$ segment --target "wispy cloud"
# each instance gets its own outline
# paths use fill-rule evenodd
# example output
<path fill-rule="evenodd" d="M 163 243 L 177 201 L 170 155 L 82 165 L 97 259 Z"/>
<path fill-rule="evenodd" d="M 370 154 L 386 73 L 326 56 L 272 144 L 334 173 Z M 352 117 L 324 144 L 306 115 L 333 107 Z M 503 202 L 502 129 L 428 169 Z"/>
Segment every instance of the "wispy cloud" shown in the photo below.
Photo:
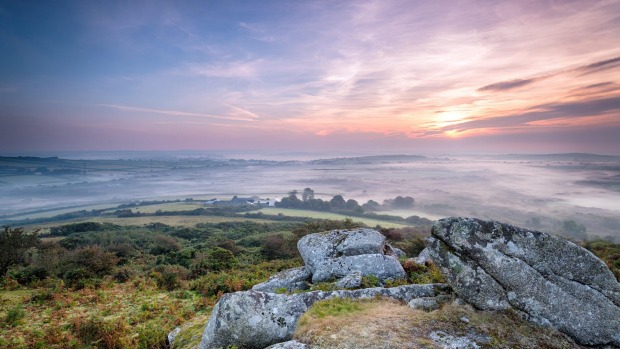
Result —
<path fill-rule="evenodd" d="M 598 72 L 609 69 L 616 69 L 620 68 L 620 57 L 616 57 L 614 58 L 605 60 L 593 63 L 576 69 L 584 74 L 590 74 Z"/>
<path fill-rule="evenodd" d="M 529 110 L 517 114 L 497 116 L 476 120 L 464 122 L 444 127 L 439 131 L 443 132 L 452 131 L 462 132 L 480 129 L 487 129 L 508 128 L 518 126 L 525 126 L 531 123 L 561 118 L 563 119 L 584 118 L 614 112 L 620 111 L 620 95 L 612 98 L 562 103 L 555 103 L 535 106 Z M 620 120 L 616 120 L 616 123 L 620 124 Z M 431 133 L 436 135 L 436 132 Z"/>
<path fill-rule="evenodd" d="M 539 78 L 521 79 L 517 79 L 509 81 L 495 83 L 488 85 L 482 87 L 477 90 L 479 91 L 503 91 L 510 90 L 526 86 L 541 80 L 546 77 L 537 77 Z"/>
<path fill-rule="evenodd" d="M 267 33 L 265 29 L 261 28 L 257 25 L 244 22 L 239 22 L 239 27 L 250 33 L 252 38 L 263 42 L 272 43 L 277 40 L 275 36 Z"/>
<path fill-rule="evenodd" d="M 173 110 L 157 109 L 138 107 L 122 105 L 110 104 L 101 104 L 98 106 L 112 108 L 124 111 L 136 112 L 145 113 L 152 113 L 168 115 L 175 116 L 181 116 L 200 117 L 205 118 L 220 119 L 240 121 L 254 121 L 258 116 L 252 115 L 246 117 L 234 116 L 225 116 L 209 114 L 180 111 Z"/>
<path fill-rule="evenodd" d="M 231 105 L 228 106 L 233 110 L 234 115 L 243 116 L 247 117 L 251 119 L 259 119 L 260 117 L 256 114 L 246 109 L 239 107 Z"/>
<path fill-rule="evenodd" d="M 189 66 L 189 72 L 193 74 L 205 77 L 228 78 L 253 79 L 258 77 L 260 73 L 260 68 L 263 63 L 263 60 L 251 60 L 245 61 L 222 62 L 202 64 L 193 64 Z"/>

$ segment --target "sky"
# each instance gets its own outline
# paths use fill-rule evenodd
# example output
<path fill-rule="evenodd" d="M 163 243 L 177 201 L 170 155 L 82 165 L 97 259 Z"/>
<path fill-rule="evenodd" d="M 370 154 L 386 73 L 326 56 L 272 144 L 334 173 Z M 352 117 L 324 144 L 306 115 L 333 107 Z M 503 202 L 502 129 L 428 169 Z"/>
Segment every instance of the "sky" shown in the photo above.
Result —
<path fill-rule="evenodd" d="M 488 0 L 220 1 L 42 1 L 0 0 L 0 154 L 38 151 L 157 150 L 249 150 L 261 152 L 330 151 L 369 153 L 536 153 L 585 152 L 620 155 L 620 0 Z"/>

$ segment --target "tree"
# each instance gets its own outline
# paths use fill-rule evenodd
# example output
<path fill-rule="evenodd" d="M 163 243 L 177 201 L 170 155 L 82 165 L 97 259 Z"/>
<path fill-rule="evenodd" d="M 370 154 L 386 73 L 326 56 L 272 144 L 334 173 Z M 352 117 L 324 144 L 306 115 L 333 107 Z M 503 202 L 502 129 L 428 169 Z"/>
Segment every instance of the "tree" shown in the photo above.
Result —
<path fill-rule="evenodd" d="M 366 211 L 371 211 L 369 212 L 375 211 L 379 211 L 380 209 L 381 208 L 379 203 L 373 200 L 368 200 L 368 202 L 362 205 L 362 208 Z"/>
<path fill-rule="evenodd" d="M 346 205 L 345 205 L 347 210 L 352 211 L 356 210 L 356 209 L 360 208 L 358 203 L 357 201 L 353 199 L 350 199 L 346 201 Z"/>
<path fill-rule="evenodd" d="M 414 198 L 413 198 L 409 196 L 404 197 L 400 196 L 395 197 L 397 198 L 384 200 L 384 206 L 394 209 L 408 209 L 413 207 L 415 202 Z"/>
<path fill-rule="evenodd" d="M 307 187 L 309 188 L 305 188 L 302 194 L 302 200 L 305 202 L 312 200 L 314 200 L 314 192 L 311 188 Z"/>
<path fill-rule="evenodd" d="M 346 202 L 342 196 L 340 195 L 335 195 L 330 201 L 331 204 L 334 209 L 341 209 L 345 207 L 346 203 Z"/>
<path fill-rule="evenodd" d="M 562 233 L 570 237 L 576 238 L 582 240 L 587 240 L 587 236 L 586 232 L 587 230 L 585 226 L 581 224 L 579 224 L 573 220 L 566 220 L 562 222 Z"/>
<path fill-rule="evenodd" d="M 41 242 L 37 235 L 37 231 L 31 233 L 27 233 L 21 228 L 12 229 L 7 226 L 5 226 L 3 231 L 0 234 L 0 277 L 4 276 L 11 266 L 22 262 L 26 251 L 31 248 L 36 246 Z"/>

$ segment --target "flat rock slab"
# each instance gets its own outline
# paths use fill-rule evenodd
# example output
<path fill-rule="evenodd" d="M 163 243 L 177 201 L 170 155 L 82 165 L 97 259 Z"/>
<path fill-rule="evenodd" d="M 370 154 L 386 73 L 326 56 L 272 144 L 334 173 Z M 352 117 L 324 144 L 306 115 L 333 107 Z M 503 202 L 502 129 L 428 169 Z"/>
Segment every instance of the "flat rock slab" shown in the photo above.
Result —
<path fill-rule="evenodd" d="M 362 276 L 367 276 L 372 275 L 382 282 L 389 279 L 393 280 L 405 278 L 406 274 L 401 264 L 395 257 L 378 254 L 365 254 L 367 255 L 346 256 L 337 258 L 327 259 L 321 263 L 317 263 L 312 276 L 312 283 L 327 281 L 332 281 L 336 279 L 340 279 L 352 274 L 359 274 Z"/>
<path fill-rule="evenodd" d="M 497 222 L 466 218 L 447 218 L 439 221 L 434 225 L 428 251 L 432 259 L 440 268 L 459 297 L 478 308 L 493 310 L 514 308 L 527 314 L 531 320 L 543 325 L 550 325 L 574 338 L 579 344 L 592 345 L 620 344 L 620 286 L 611 272 L 602 261 L 588 251 L 568 241 L 544 233 L 532 231 Z"/>
<path fill-rule="evenodd" d="M 357 229 L 355 230 L 336 230 L 325 233 L 319 233 L 309 234 L 301 238 L 298 242 L 297 246 L 305 265 L 313 272 L 317 264 L 323 263 L 327 259 L 345 256 L 350 256 L 368 254 L 383 254 L 385 246 L 385 236 L 375 230 L 369 229 Z"/>
<path fill-rule="evenodd" d="M 291 339 L 296 327 L 297 321 L 307 310 L 313 304 L 318 301 L 337 297 L 357 299 L 371 298 L 382 296 L 408 302 L 415 298 L 436 296 L 450 289 L 446 284 L 429 284 L 425 285 L 408 285 L 391 288 L 372 288 L 356 290 L 343 290 L 326 292 L 318 291 L 289 295 L 250 291 L 238 292 L 225 294 L 216 305 L 206 326 L 199 349 L 225 348 L 230 345 L 251 349 L 261 349 L 277 343 L 285 342 Z"/>
<path fill-rule="evenodd" d="M 285 270 L 274 275 L 264 282 L 253 286 L 252 290 L 264 292 L 270 292 L 274 293 L 280 289 L 284 289 L 288 292 L 292 292 L 300 290 L 304 290 L 309 288 L 308 282 L 311 278 L 311 273 L 309 269 L 305 267 L 302 267 Z"/>

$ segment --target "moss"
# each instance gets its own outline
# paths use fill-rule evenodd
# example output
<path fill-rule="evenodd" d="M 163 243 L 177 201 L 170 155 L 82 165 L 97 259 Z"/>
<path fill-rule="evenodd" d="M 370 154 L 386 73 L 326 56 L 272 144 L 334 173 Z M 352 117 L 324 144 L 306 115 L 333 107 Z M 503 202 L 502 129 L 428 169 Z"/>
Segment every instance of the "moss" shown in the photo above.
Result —
<path fill-rule="evenodd" d="M 320 301 L 313 304 L 303 316 L 299 319 L 299 327 L 315 319 L 323 318 L 329 316 L 333 317 L 346 316 L 363 309 L 363 301 L 356 300 L 352 300 L 348 298 L 335 298 L 331 299 Z"/>
<path fill-rule="evenodd" d="M 184 324 L 181 328 L 181 330 L 177 336 L 174 341 L 173 348 L 176 349 L 194 348 L 199 346 L 207 321 L 208 322 L 209 315 L 203 315 L 195 317 L 191 322 Z"/>
<path fill-rule="evenodd" d="M 362 276 L 362 278 L 360 288 L 368 288 L 380 286 L 379 279 L 374 275 L 369 275 L 365 276 Z"/>

